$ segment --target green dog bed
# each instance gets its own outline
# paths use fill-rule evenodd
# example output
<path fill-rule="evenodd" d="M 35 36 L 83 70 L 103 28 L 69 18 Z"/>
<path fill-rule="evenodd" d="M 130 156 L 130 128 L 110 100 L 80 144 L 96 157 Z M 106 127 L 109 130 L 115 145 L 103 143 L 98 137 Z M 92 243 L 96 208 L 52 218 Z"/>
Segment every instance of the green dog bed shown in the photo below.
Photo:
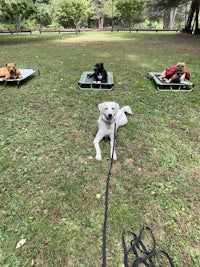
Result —
<path fill-rule="evenodd" d="M 188 80 L 185 80 L 184 83 L 178 83 L 172 82 L 174 83 L 168 83 L 163 80 L 161 80 L 158 78 L 161 74 L 162 73 L 154 72 L 148 72 L 148 78 L 150 78 L 156 85 L 157 90 L 160 91 L 192 91 L 194 87 L 194 84 Z"/>
<path fill-rule="evenodd" d="M 90 75 L 94 72 L 90 71 L 88 72 L 86 71 L 84 72 L 83 72 L 80 79 L 78 83 L 78 88 L 81 90 L 113 90 L 114 88 L 113 73 L 111 72 L 107 72 L 107 81 L 106 83 L 102 83 L 94 82 L 93 78 L 89 78 L 88 75 Z"/>

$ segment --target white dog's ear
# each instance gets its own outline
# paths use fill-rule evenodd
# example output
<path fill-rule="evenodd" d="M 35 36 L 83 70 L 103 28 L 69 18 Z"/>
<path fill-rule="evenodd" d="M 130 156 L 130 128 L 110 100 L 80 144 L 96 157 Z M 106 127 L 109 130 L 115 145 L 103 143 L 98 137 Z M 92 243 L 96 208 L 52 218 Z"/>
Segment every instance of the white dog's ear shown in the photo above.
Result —
<path fill-rule="evenodd" d="M 104 104 L 105 103 L 100 103 L 99 105 L 98 103 L 98 108 L 100 112 L 102 111 Z"/>

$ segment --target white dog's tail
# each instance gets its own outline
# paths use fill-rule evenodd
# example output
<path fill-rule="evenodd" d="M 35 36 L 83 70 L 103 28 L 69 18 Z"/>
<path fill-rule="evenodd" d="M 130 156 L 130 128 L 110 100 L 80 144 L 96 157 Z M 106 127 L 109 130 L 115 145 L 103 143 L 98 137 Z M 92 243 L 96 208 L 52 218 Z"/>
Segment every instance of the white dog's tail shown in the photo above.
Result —
<path fill-rule="evenodd" d="M 130 107 L 129 106 L 125 106 L 121 108 L 117 114 L 116 123 L 116 127 L 119 128 L 117 127 L 122 126 L 126 124 L 127 124 L 128 120 L 126 114 L 124 113 L 132 114 L 133 114 L 133 113 Z"/>
<path fill-rule="evenodd" d="M 128 106 L 123 106 L 121 109 L 122 111 L 128 113 L 129 114 L 133 114 L 133 113 L 130 107 Z"/>

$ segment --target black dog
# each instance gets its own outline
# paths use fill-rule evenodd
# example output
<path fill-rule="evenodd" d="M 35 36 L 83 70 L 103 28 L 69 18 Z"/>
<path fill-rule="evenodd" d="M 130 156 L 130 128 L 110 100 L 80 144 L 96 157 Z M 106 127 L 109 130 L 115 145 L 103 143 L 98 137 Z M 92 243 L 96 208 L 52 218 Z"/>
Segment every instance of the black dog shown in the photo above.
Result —
<path fill-rule="evenodd" d="M 88 78 L 93 78 L 94 83 L 95 82 L 99 82 L 103 83 L 107 82 L 107 73 L 105 69 L 104 68 L 103 63 L 97 63 L 95 64 L 94 73 L 92 74 L 88 74 Z"/>

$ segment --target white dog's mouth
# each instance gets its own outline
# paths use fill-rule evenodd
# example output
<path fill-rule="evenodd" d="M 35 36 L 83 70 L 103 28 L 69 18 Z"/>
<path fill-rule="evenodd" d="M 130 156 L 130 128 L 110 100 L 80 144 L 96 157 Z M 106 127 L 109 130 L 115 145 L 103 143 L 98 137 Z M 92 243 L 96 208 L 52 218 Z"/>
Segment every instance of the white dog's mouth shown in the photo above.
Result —
<path fill-rule="evenodd" d="M 114 123 L 115 120 L 113 116 L 107 116 L 106 119 L 108 124 L 110 124 Z"/>

